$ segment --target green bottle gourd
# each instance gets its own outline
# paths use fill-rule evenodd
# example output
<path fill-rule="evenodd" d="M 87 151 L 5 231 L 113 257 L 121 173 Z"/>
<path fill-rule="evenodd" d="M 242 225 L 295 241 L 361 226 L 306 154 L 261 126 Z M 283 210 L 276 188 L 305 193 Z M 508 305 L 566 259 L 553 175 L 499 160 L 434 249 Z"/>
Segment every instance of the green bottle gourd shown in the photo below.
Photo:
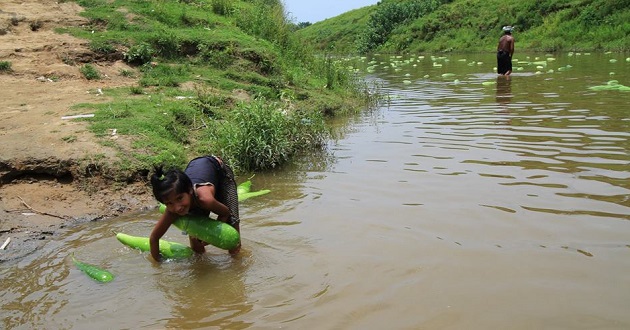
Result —
<path fill-rule="evenodd" d="M 168 259 L 178 259 L 187 258 L 193 255 L 193 252 L 191 248 L 185 245 L 175 242 L 166 241 L 161 239 L 159 242 L 159 251 L 162 256 Z M 144 237 L 134 236 L 122 233 L 116 233 L 116 238 L 125 245 L 139 250 L 145 252 L 150 251 L 150 242 L 148 237 Z"/>
<path fill-rule="evenodd" d="M 202 216 L 181 216 L 173 222 L 174 226 L 191 236 L 199 239 L 221 249 L 230 250 L 236 248 L 240 242 L 240 235 L 237 230 L 228 224 Z M 166 210 L 166 206 L 160 203 L 159 210 L 163 214 Z"/>
<path fill-rule="evenodd" d="M 91 278 L 99 282 L 105 283 L 109 282 L 113 280 L 115 276 L 108 271 L 100 268 L 94 265 L 82 262 L 78 260 L 72 254 L 72 260 L 76 267 L 80 270 L 86 274 Z"/>
<path fill-rule="evenodd" d="M 243 201 L 250 198 L 259 196 L 264 195 L 270 192 L 270 190 L 266 189 L 261 190 L 257 191 L 251 192 L 251 188 L 252 184 L 251 180 L 249 180 L 242 183 L 237 186 L 237 190 L 238 202 Z"/>

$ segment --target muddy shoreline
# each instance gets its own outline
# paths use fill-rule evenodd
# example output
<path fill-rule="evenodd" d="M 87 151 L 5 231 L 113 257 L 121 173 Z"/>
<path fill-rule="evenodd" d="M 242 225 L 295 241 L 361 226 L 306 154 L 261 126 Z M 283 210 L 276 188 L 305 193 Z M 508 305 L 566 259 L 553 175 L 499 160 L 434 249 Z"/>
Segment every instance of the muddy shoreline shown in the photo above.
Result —
<path fill-rule="evenodd" d="M 0 189 L 0 246 L 8 242 L 5 248 L 0 251 L 0 263 L 19 259 L 29 255 L 45 244 L 48 240 L 53 239 L 63 230 L 74 226 L 96 221 L 107 221 L 123 214 L 150 210 L 155 208 L 156 204 L 146 184 L 141 182 L 129 184 L 123 187 L 90 186 L 90 191 L 86 191 L 85 187 L 86 181 L 81 179 L 78 183 L 65 177 L 56 178 L 48 175 L 35 175 L 27 174 L 2 185 Z"/>
<path fill-rule="evenodd" d="M 10 63 L 10 70 L 0 71 L 0 97 L 3 101 L 0 110 L 0 210 L 0 247 L 10 238 L 5 250 L 0 250 L 0 262 L 19 259 L 32 253 L 65 228 L 92 221 L 106 221 L 122 214 L 145 210 L 156 207 L 148 186 L 140 177 L 123 183 L 112 179 L 111 173 L 105 173 L 98 166 L 113 163 L 127 152 L 121 149 L 128 143 L 123 136 L 115 136 L 120 147 L 115 150 L 106 146 L 88 130 L 86 123 L 79 120 L 71 120 L 66 117 L 81 114 L 73 106 L 82 103 L 96 103 L 109 101 L 106 89 L 136 85 L 137 78 L 120 75 L 121 70 L 136 71 L 118 58 L 102 58 L 91 52 L 88 41 L 55 32 L 60 28 L 85 26 L 90 22 L 79 14 L 84 10 L 75 2 L 58 2 L 54 0 L 5 0 L 0 2 L 0 62 Z M 96 66 L 103 78 L 99 80 L 85 80 L 79 68 L 86 63 Z"/>

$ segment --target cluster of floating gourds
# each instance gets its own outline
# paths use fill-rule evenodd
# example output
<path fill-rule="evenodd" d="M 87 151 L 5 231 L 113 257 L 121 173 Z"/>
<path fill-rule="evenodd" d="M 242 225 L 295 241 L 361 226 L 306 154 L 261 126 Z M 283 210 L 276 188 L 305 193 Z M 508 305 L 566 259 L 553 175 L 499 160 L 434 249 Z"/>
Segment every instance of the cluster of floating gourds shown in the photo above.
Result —
<path fill-rule="evenodd" d="M 513 71 L 524 71 L 526 67 L 532 67 L 537 70 L 533 74 L 540 75 L 545 73 L 550 74 L 556 71 L 562 72 L 570 70 L 573 66 L 567 65 L 554 68 L 549 68 L 549 63 L 557 60 L 550 53 L 543 57 L 536 57 L 530 60 L 529 56 L 524 60 L 513 59 L 514 65 Z M 384 69 L 392 69 L 397 72 L 402 71 L 404 66 L 410 65 L 416 67 L 419 62 L 426 58 L 422 55 L 418 56 L 412 55 L 405 59 L 400 55 L 391 55 L 389 61 L 382 61 L 370 60 L 367 64 L 365 71 L 369 73 L 375 72 L 376 68 L 380 67 Z M 368 60 L 364 55 L 360 57 L 350 57 L 337 60 L 337 62 L 350 62 L 344 66 L 348 71 L 356 74 L 362 71 L 350 63 L 354 61 L 365 62 Z M 595 86 L 588 89 L 599 91 L 602 90 L 614 90 L 627 91 L 628 87 L 620 84 L 613 81 L 605 85 Z M 433 67 L 440 68 L 446 63 L 450 61 L 448 57 L 444 56 L 429 56 Z M 483 62 L 464 59 L 459 59 L 460 62 L 466 62 L 468 66 L 483 65 Z M 414 82 L 408 78 L 412 75 L 408 73 L 403 76 L 402 84 L 409 85 Z M 572 52 L 568 52 L 569 57 L 585 55 L 590 55 L 590 53 Z M 455 78 L 455 74 L 449 72 L 441 74 L 441 78 Z M 496 84 L 496 81 L 485 81 L 480 84 L 487 86 Z M 618 60 L 614 58 L 607 60 L 611 63 L 616 63 Z M 460 79 L 454 79 L 453 84 L 460 84 Z M 423 78 L 427 80 L 430 76 L 427 73 Z M 630 56 L 624 60 L 630 63 Z M 614 76 L 615 72 L 610 72 L 609 75 Z M 495 66 L 494 71 L 498 70 Z M 610 55 L 610 52 L 605 53 Z"/>
<path fill-rule="evenodd" d="M 174 222 L 174 226 L 181 230 L 185 231 L 194 236 L 219 248 L 229 250 L 235 248 L 240 241 L 240 235 L 233 227 L 225 223 L 205 217 L 197 216 L 185 216 L 179 218 Z M 193 255 L 192 249 L 185 245 L 175 242 L 160 240 L 159 245 L 160 254 L 167 259 L 178 259 L 187 258 Z M 110 272 L 95 265 L 90 264 L 77 260 L 72 254 L 72 260 L 76 267 L 94 280 L 104 283 L 112 281 L 115 276 Z M 134 236 L 122 233 L 116 233 L 116 238 L 124 245 L 146 252 L 150 251 L 150 243 L 148 237 L 144 237 Z M 238 201 L 242 201 L 250 198 L 266 194 L 271 191 L 267 189 L 252 192 L 251 189 L 252 182 L 249 180 L 237 186 Z M 160 212 L 164 212 L 166 208 L 163 204 L 160 204 Z"/>

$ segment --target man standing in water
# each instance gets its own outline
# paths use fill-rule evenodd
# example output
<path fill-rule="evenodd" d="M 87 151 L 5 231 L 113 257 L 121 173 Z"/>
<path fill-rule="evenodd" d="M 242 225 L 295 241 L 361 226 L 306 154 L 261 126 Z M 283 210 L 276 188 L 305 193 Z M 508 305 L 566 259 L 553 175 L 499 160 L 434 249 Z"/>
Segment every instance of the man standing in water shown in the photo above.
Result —
<path fill-rule="evenodd" d="M 505 26 L 501 29 L 504 31 L 504 35 L 500 38 L 497 49 L 497 70 L 498 74 L 503 75 L 509 76 L 512 72 L 512 64 L 511 60 L 514 52 L 514 46 L 515 42 L 512 34 L 513 26 Z"/>

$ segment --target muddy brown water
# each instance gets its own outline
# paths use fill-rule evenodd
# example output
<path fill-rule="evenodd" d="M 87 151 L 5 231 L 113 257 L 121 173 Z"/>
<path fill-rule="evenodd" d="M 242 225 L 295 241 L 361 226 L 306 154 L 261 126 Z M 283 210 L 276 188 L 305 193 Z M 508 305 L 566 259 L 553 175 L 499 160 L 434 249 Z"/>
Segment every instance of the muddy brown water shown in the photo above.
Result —
<path fill-rule="evenodd" d="M 389 104 L 338 123 L 339 138 L 329 144 L 328 151 L 301 158 L 290 166 L 273 172 L 255 174 L 253 189 L 271 189 L 273 193 L 241 203 L 244 248 L 238 259 L 212 247 L 201 257 L 152 265 L 146 254 L 123 247 L 111 232 L 148 236 L 158 213 L 135 214 L 67 229 L 49 240 L 42 249 L 18 261 L 0 265 L 1 294 L 0 312 L 5 329 L 164 328 L 239 329 L 295 328 L 336 329 L 630 329 L 630 154 L 630 92 L 588 90 L 613 79 L 630 86 L 630 64 L 621 54 L 559 54 L 546 62 L 544 54 L 516 55 L 515 74 L 508 80 L 492 74 L 493 54 L 417 58 L 384 56 L 349 60 L 345 63 L 377 82 L 390 97 Z M 115 281 L 100 285 L 77 270 L 68 258 L 73 252 L 81 260 L 106 268 L 116 275 Z M 165 239 L 186 243 L 186 236 L 171 228 Z"/>

